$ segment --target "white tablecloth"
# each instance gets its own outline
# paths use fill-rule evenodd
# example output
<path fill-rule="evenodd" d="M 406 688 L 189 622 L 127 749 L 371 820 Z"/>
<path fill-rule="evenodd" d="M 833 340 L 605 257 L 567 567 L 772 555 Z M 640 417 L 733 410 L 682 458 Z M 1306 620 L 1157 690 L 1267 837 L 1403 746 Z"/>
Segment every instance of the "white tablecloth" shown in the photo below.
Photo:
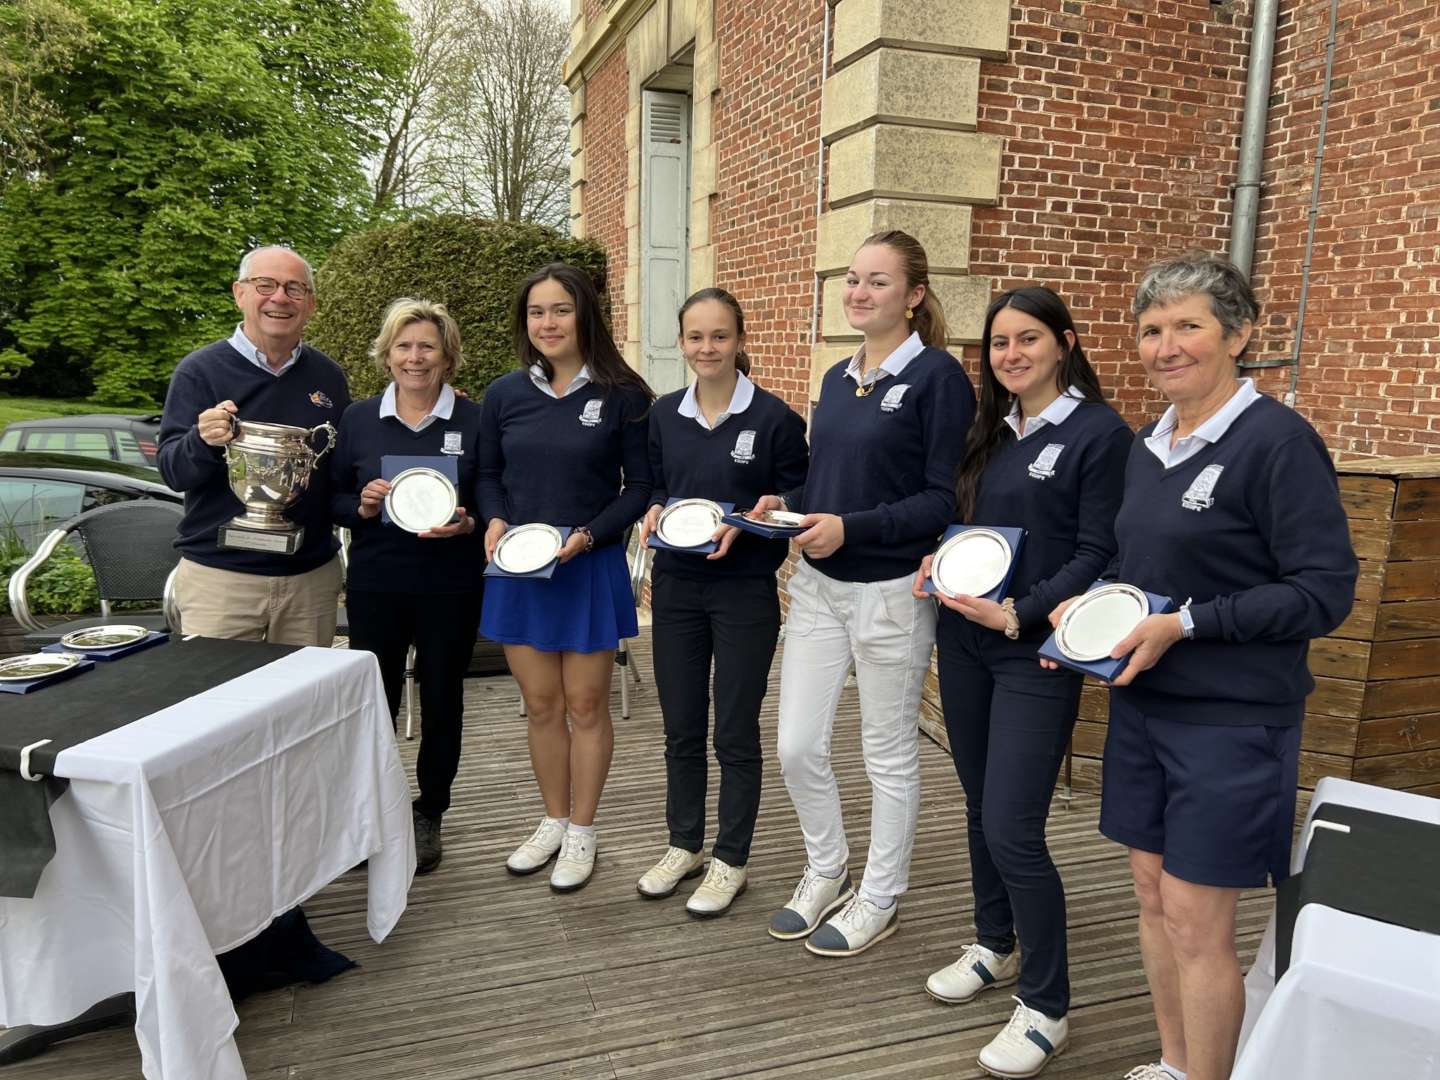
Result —
<path fill-rule="evenodd" d="M 1415 1041 L 1397 1040 L 1385 1021 L 1372 1017 L 1367 994 L 1380 994 L 1382 1001 L 1407 993 L 1406 987 L 1417 971 L 1428 972 L 1432 1032 L 1440 1032 L 1440 938 L 1308 903 L 1297 917 L 1289 968 L 1277 993 L 1274 978 L 1274 914 L 1246 979 L 1246 1017 L 1240 1033 L 1240 1053 L 1232 1079 L 1280 1075 L 1264 1071 L 1299 1030 L 1312 1030 L 1312 1044 L 1325 1045 L 1346 1038 L 1371 1052 L 1369 1076 L 1440 1077 L 1440 1036 L 1427 1049 L 1434 1072 L 1389 1071 L 1378 1063 L 1383 1060 L 1420 1060 Z M 1289 867 L 1296 874 L 1304 866 L 1315 810 L 1327 802 L 1440 825 L 1440 800 L 1327 776 L 1318 783 Z M 1289 1071 L 1294 1076 L 1352 1077 L 1341 1063 L 1348 1059 L 1337 1050 L 1333 1056 L 1316 1058 L 1316 1067 L 1327 1061 L 1339 1071 Z M 1387 942 L 1386 952 L 1366 953 L 1365 949 Z M 1395 939 L 1399 939 L 1408 955 L 1395 956 Z M 1345 1000 L 1355 1003 L 1346 1015 Z"/>
<path fill-rule="evenodd" d="M 361 861 L 369 857 L 368 925 L 372 940 L 383 941 L 402 914 L 415 865 L 409 789 L 395 743 L 376 661 L 370 653 L 309 647 L 58 755 L 54 772 L 72 782 L 50 811 L 58 850 L 32 899 L 0 898 L 0 1026 L 62 1023 L 110 995 L 134 990 L 143 1070 L 148 1080 L 237 1080 L 246 1076 L 232 1037 L 238 1021 L 215 959 Z"/>

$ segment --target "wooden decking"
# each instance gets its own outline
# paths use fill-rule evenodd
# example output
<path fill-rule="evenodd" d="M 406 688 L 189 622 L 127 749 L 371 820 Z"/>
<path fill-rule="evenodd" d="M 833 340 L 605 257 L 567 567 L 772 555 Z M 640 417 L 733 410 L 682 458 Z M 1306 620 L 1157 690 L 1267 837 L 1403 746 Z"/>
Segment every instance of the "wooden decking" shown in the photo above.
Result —
<path fill-rule="evenodd" d="M 468 1080 L 472 1078 L 763 1078 L 979 1077 L 974 1057 L 1014 1007 L 1002 991 L 957 1008 L 934 1003 L 923 991 L 924 978 L 970 940 L 971 904 L 963 824 L 963 795 L 944 752 L 922 738 L 923 798 L 918 840 L 899 933 L 860 958 L 828 961 L 765 935 L 766 919 L 787 899 L 805 859 L 801 837 L 774 760 L 769 761 L 748 890 L 728 916 L 704 923 L 685 916 L 682 894 L 663 902 L 642 902 L 633 883 L 664 849 L 663 736 L 649 671 L 648 641 L 642 636 L 635 651 L 646 681 L 628 722 L 616 719 L 616 759 L 599 818 L 600 858 L 594 881 L 577 895 L 551 894 L 544 875 L 511 878 L 502 862 L 540 816 L 515 685 L 504 678 L 468 682 L 466 742 L 440 870 L 415 881 L 408 910 L 390 939 L 377 947 L 364 933 L 364 871 L 344 876 L 305 905 L 318 935 L 362 964 L 326 985 L 279 990 L 242 1003 L 238 1041 L 252 1080 Z M 1096 833 L 1097 797 L 1077 795 L 1069 808 L 1057 797 L 1048 833 L 1068 890 L 1073 997 L 1071 1045 L 1044 1074 L 1052 1078 L 1115 1078 L 1159 1053 L 1135 944 L 1135 912 L 1122 851 Z M 33 1061 L 0 1071 L 5 1080 L 96 1080 L 140 1075 L 133 1033 L 121 1028 L 70 1042 Z M 852 848 L 863 858 L 869 813 L 853 688 L 844 697 L 834 747 Z M 1252 954 L 1268 914 L 1267 893 L 1241 900 L 1241 950 Z M 767 751 L 774 751 L 774 694 L 764 715 Z M 407 765 L 418 743 L 405 743 Z"/>

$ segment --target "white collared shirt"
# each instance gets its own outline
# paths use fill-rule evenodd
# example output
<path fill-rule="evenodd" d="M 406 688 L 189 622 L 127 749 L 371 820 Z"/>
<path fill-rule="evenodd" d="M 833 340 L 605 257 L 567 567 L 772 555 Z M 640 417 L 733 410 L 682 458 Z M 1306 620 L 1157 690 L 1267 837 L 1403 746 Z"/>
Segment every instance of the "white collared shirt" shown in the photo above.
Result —
<path fill-rule="evenodd" d="M 385 389 L 379 409 L 380 419 L 395 418 L 416 433 L 423 431 L 438 419 L 448 420 L 452 417 L 456 396 L 449 383 L 443 384 L 434 406 L 417 424 L 412 425 L 399 416 L 397 409 L 397 389 L 393 380 Z"/>
<path fill-rule="evenodd" d="M 678 407 L 679 415 L 694 419 L 706 430 L 717 428 L 732 416 L 744 412 L 750 405 L 753 399 L 755 387 L 745 374 L 737 371 L 737 381 L 727 408 L 716 417 L 713 427 L 706 419 L 698 404 L 696 389 L 697 383 L 692 381 Z"/>
<path fill-rule="evenodd" d="M 574 379 L 568 384 L 563 393 L 557 395 L 544 373 L 543 369 L 537 364 L 529 367 L 529 374 L 533 383 L 550 397 L 558 399 L 566 397 L 587 385 L 592 381 L 588 365 L 583 365 Z"/>
<path fill-rule="evenodd" d="M 1220 439 L 1243 411 L 1262 396 L 1255 388 L 1253 379 L 1247 378 L 1239 381 L 1239 387 L 1221 409 L 1197 428 L 1191 435 L 1175 440 L 1172 447 L 1171 439 L 1178 421 L 1178 414 L 1175 405 L 1170 406 L 1157 424 L 1152 435 L 1145 439 L 1146 446 L 1167 469 L 1176 466 Z"/>
<path fill-rule="evenodd" d="M 1026 430 L 1022 431 L 1020 402 L 1018 396 L 1005 420 L 1018 438 L 1035 432 L 1048 425 L 1059 425 L 1067 419 L 1084 399 L 1084 394 L 1080 389 L 1072 385 L 1036 416 L 1027 418 L 1025 425 Z"/>
<path fill-rule="evenodd" d="M 287 360 L 277 369 L 271 366 L 266 356 L 244 333 L 243 324 L 238 324 L 228 343 L 249 361 L 271 374 L 277 376 L 282 374 L 295 364 L 301 354 L 301 345 L 297 344 Z"/>
<path fill-rule="evenodd" d="M 913 333 L 885 359 L 870 375 L 867 381 L 872 383 L 888 375 L 900 375 L 909 362 L 924 350 L 925 346 L 917 331 Z M 864 344 L 857 350 L 846 369 L 844 376 L 853 380 L 859 385 L 864 363 Z"/>

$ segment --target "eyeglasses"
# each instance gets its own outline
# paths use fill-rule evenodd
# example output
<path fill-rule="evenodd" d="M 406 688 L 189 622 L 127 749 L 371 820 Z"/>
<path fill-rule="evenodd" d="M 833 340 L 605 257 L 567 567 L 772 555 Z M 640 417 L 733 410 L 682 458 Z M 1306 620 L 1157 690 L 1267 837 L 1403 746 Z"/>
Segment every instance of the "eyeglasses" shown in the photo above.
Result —
<path fill-rule="evenodd" d="M 239 279 L 239 283 L 251 285 L 260 296 L 271 296 L 281 287 L 281 283 L 270 277 L 252 277 L 251 278 Z M 289 298 L 297 300 L 304 300 L 314 292 L 313 288 L 304 282 L 293 280 L 284 283 L 283 290 Z"/>

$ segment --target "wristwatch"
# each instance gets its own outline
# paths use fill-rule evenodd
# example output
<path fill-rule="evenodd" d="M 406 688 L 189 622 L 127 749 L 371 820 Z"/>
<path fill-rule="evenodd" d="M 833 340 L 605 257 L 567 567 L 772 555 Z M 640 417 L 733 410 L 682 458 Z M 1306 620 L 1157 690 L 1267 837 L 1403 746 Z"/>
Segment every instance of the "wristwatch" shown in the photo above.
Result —
<path fill-rule="evenodd" d="M 1187 640 L 1193 640 L 1195 636 L 1195 626 L 1190 610 L 1191 600 L 1187 599 L 1183 605 L 1177 610 L 1180 622 L 1182 639 Z"/>

